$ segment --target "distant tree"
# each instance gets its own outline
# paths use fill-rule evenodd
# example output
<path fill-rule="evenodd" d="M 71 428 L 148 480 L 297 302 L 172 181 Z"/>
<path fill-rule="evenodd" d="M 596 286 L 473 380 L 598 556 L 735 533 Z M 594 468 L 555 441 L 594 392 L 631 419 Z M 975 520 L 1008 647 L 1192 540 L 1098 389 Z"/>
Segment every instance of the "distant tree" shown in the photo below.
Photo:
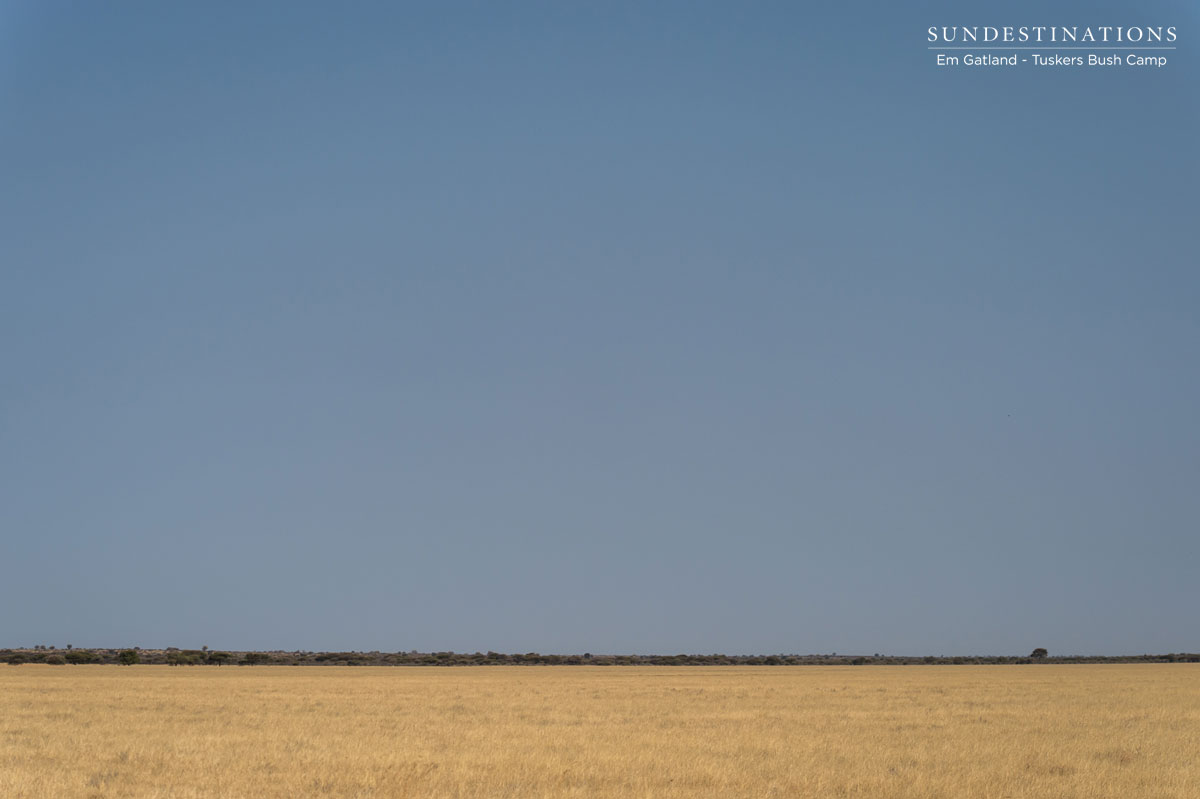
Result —
<path fill-rule="evenodd" d="M 7 658 L 7 664 L 15 666 L 20 665 L 26 662 L 26 657 L 19 653 L 14 653 Z"/>
<path fill-rule="evenodd" d="M 46 657 L 44 661 L 46 664 L 53 665 L 65 665 L 66 661 L 62 656 L 58 655 L 51 655 Z"/>
<path fill-rule="evenodd" d="M 227 662 L 231 659 L 230 653 L 222 651 L 210 651 L 207 656 L 207 662 L 214 663 L 219 666 Z"/>
<path fill-rule="evenodd" d="M 118 663 L 121 665 L 133 665 L 140 662 L 140 657 L 137 651 L 131 649 L 127 649 L 120 652 L 118 656 Z"/>
<path fill-rule="evenodd" d="M 66 647 L 67 650 L 71 650 L 73 649 L 73 645 L 69 643 Z"/>
<path fill-rule="evenodd" d="M 1044 648 L 1040 647 L 1033 650 L 1030 656 L 1031 658 L 1040 659 L 1045 659 L 1048 655 L 1048 650 Z"/>
<path fill-rule="evenodd" d="M 66 662 L 73 664 L 81 664 L 94 663 L 99 660 L 98 656 L 90 650 L 69 650 L 66 656 Z"/>

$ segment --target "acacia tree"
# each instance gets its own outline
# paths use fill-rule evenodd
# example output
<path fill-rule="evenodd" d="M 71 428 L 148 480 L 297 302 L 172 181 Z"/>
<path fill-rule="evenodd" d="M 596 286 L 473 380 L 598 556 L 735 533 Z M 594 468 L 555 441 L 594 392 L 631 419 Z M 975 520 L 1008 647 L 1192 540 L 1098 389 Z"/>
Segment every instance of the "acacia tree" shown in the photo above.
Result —
<path fill-rule="evenodd" d="M 1033 650 L 1030 656 L 1031 658 L 1040 659 L 1045 659 L 1048 655 L 1048 649 L 1040 647 Z"/>

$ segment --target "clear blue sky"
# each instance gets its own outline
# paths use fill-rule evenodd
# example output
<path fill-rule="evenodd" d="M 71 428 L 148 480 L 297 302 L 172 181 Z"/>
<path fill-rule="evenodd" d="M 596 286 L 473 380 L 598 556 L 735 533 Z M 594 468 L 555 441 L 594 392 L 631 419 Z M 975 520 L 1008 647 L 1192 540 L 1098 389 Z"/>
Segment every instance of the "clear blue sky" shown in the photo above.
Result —
<path fill-rule="evenodd" d="M 695 652 L 1088 653 L 1200 650 L 1200 361 L 1198 16 L 1194 2 L 1116 3 L 666 3 L 4 3 L 0 9 L 0 643 L 388 650 Z M 924 31 L 941 24 L 1177 25 L 1180 40 L 1167 69 L 937 70 Z"/>

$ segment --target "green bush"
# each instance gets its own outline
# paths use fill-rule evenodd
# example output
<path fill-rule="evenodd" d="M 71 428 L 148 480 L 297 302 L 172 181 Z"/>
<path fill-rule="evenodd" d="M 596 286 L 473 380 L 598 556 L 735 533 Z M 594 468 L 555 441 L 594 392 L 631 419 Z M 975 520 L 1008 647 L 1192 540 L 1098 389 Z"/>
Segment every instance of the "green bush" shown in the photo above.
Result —
<path fill-rule="evenodd" d="M 51 665 L 65 665 L 66 661 L 62 656 L 58 655 L 50 655 L 45 658 L 44 663 Z"/>
<path fill-rule="evenodd" d="M 132 665 L 140 662 L 140 657 L 138 652 L 132 649 L 127 649 L 120 652 L 118 656 L 118 663 L 121 665 Z"/>

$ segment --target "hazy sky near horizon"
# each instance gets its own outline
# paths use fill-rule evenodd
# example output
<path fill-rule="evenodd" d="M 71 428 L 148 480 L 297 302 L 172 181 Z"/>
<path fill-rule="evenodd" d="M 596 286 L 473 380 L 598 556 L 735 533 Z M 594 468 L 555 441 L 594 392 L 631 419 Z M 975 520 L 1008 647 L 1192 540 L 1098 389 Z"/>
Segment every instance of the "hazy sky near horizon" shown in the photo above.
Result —
<path fill-rule="evenodd" d="M 0 13 L 0 646 L 29 645 L 576 652 L 815 652 L 1108 654 L 1200 650 L 1200 363 L 1198 15 L 1192 2 L 844 4 L 732 3 L 2 3 Z M 936 69 L 924 35 L 929 25 L 1176 25 L 1180 36 L 1166 69 Z"/>

